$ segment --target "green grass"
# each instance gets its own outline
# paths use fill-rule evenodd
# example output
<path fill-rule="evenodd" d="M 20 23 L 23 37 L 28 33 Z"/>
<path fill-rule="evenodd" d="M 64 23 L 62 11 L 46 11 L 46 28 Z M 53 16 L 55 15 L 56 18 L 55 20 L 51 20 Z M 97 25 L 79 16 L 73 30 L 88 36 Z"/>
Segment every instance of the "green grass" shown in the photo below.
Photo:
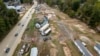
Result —
<path fill-rule="evenodd" d="M 34 32 L 35 28 L 36 18 L 35 19 L 35 14 L 33 14 L 32 18 L 29 23 L 27 27 L 27 28 L 26 32 L 28 36 L 32 36 Z"/>

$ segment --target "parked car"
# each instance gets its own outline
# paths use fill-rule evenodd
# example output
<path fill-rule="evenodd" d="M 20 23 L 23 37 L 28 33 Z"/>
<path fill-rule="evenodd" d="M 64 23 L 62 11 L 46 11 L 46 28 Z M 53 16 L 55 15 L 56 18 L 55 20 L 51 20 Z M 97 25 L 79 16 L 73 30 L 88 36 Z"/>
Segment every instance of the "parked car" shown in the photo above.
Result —
<path fill-rule="evenodd" d="M 24 25 L 23 23 L 22 28 Z"/>
<path fill-rule="evenodd" d="M 6 48 L 5 51 L 5 53 L 8 53 L 10 50 L 10 48 Z"/>
<path fill-rule="evenodd" d="M 16 32 L 15 37 L 18 36 L 18 32 L 17 34 Z"/>

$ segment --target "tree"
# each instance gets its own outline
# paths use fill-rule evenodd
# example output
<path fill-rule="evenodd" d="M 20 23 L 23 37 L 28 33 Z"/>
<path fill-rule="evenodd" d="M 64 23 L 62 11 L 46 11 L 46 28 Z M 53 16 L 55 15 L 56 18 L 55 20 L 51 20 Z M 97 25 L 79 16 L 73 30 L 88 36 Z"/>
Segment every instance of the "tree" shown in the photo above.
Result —
<path fill-rule="evenodd" d="M 76 0 L 72 1 L 72 10 L 77 11 L 78 7 L 79 9 L 80 4 L 80 0 Z"/>
<path fill-rule="evenodd" d="M 22 0 L 23 3 L 26 3 L 29 4 L 27 3 L 32 4 L 33 0 Z"/>
<path fill-rule="evenodd" d="M 46 3 L 50 6 L 54 5 L 53 4 L 53 0 L 45 0 Z"/>
<path fill-rule="evenodd" d="M 92 15 L 91 16 L 90 25 L 93 27 L 95 27 L 99 25 L 100 23 L 100 2 L 96 2 L 94 6 L 93 7 Z"/>
<path fill-rule="evenodd" d="M 0 0 L 0 40 L 2 40 L 7 33 L 7 32 L 11 31 L 10 30 L 18 21 L 19 14 L 17 14 L 16 10 L 12 9 L 7 9 L 4 3 Z"/>

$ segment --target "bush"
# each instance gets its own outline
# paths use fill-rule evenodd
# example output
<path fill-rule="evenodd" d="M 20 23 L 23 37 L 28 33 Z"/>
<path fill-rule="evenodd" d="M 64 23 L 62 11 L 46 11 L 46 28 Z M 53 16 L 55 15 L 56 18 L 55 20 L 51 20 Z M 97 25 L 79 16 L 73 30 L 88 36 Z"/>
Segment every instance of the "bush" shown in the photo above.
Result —
<path fill-rule="evenodd" d="M 72 10 L 71 9 L 68 13 L 69 16 L 73 18 L 74 16 L 75 18 L 75 12 Z"/>

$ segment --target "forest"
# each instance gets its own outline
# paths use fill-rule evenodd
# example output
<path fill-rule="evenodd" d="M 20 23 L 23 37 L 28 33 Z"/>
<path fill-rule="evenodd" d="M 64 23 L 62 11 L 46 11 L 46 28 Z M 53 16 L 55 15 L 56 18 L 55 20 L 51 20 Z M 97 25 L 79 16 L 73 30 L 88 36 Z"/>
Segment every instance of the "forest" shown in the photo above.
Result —
<path fill-rule="evenodd" d="M 0 41 L 5 37 L 14 26 L 18 21 L 19 15 L 16 11 L 17 10 L 11 9 L 7 9 L 4 3 L 0 0 Z"/>
<path fill-rule="evenodd" d="M 44 0 L 44 2 L 45 2 L 50 6 L 54 8 L 57 8 L 61 11 L 69 15 L 70 17 L 75 18 L 87 24 L 88 26 L 89 24 L 89 27 L 94 29 L 98 32 L 100 32 L 100 0 Z"/>

